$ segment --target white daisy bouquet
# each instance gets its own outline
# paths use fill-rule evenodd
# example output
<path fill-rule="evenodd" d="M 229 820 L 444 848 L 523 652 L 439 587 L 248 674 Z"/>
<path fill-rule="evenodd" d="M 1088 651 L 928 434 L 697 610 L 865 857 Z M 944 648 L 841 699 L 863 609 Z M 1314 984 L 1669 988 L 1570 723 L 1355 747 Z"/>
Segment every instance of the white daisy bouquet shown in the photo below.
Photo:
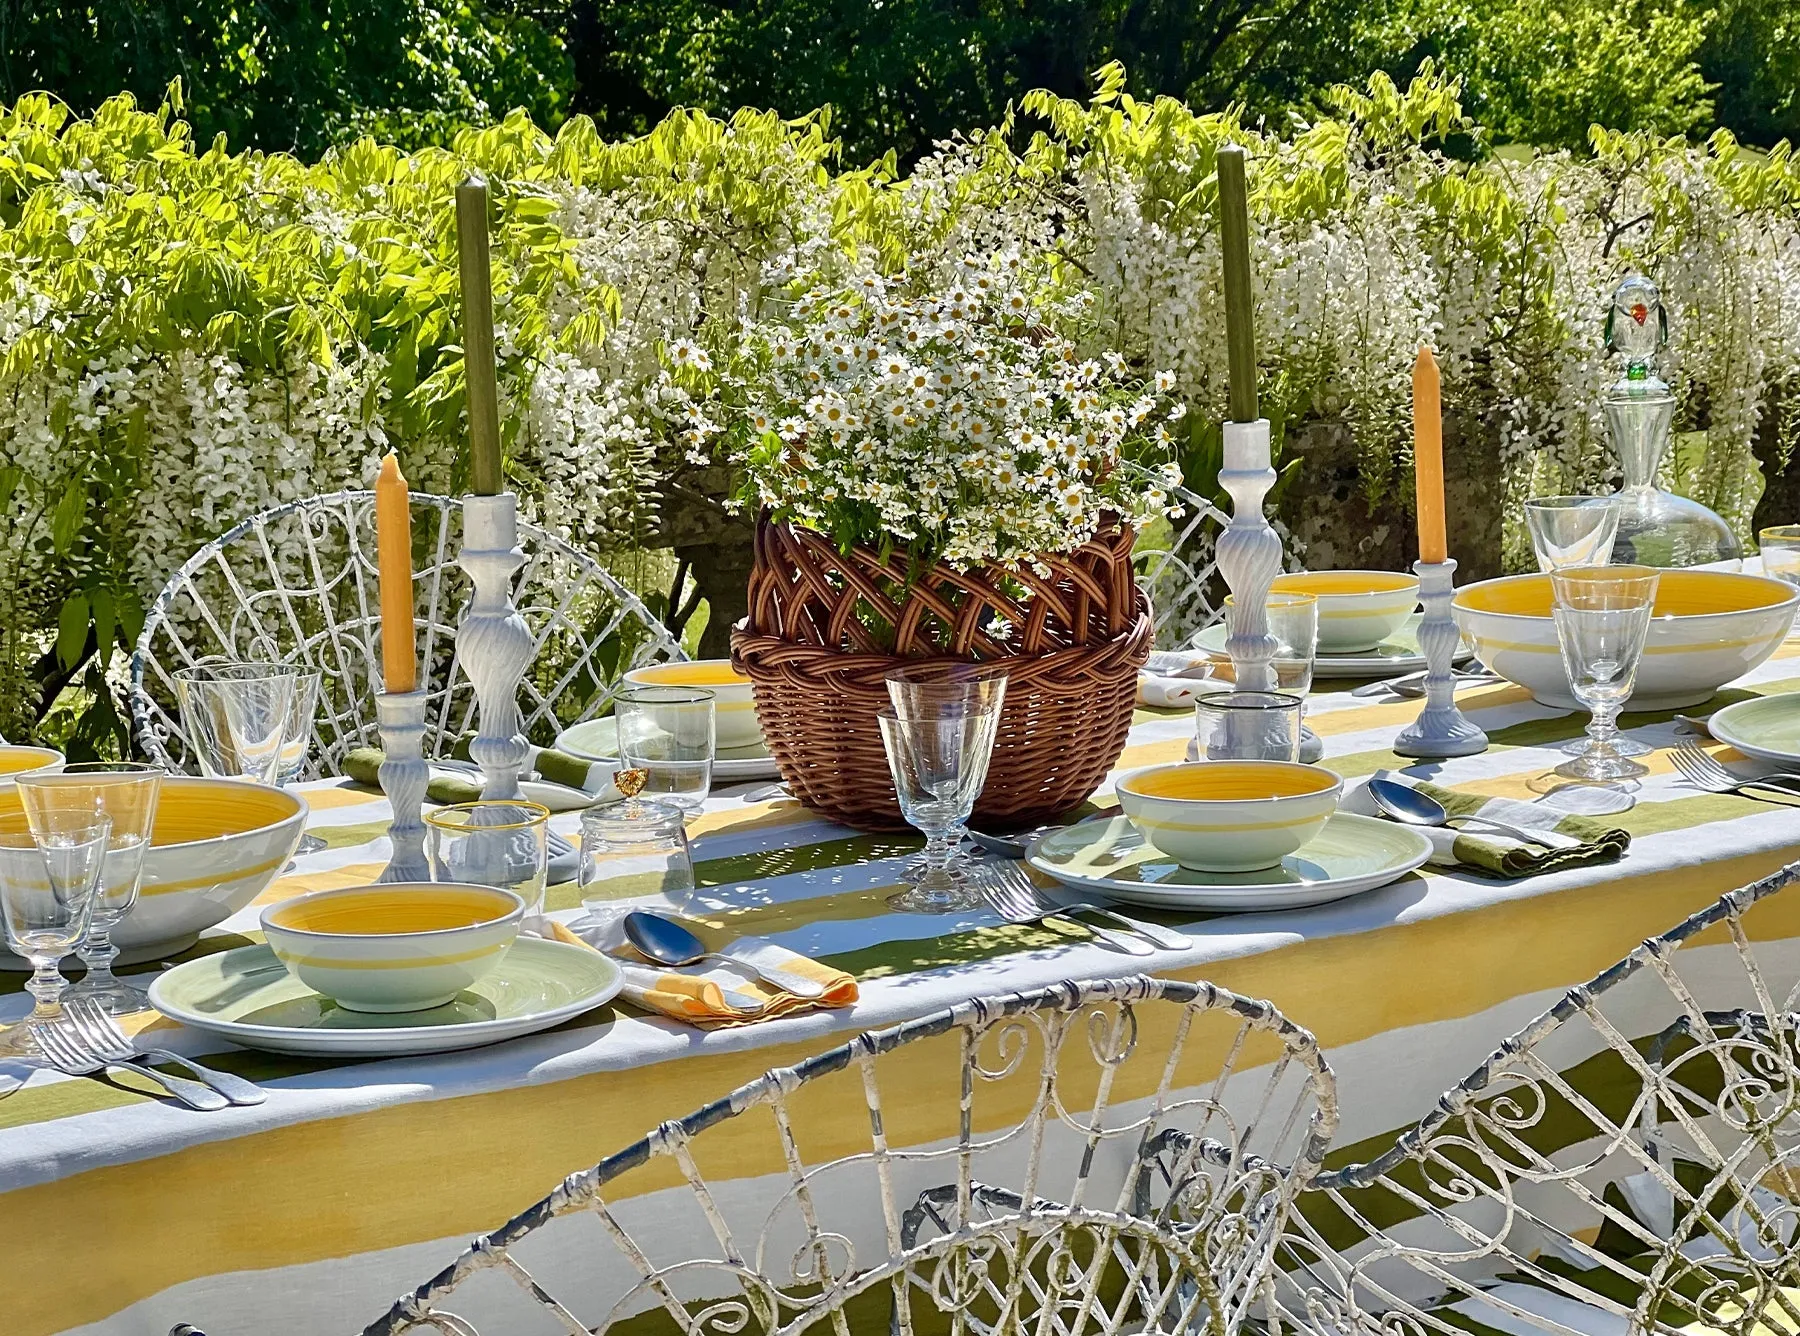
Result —
<path fill-rule="evenodd" d="M 940 560 L 964 569 L 987 563 L 1016 567 L 1040 555 L 1071 551 L 1093 535 L 1110 512 L 1135 521 L 1168 505 L 1163 487 L 1177 478 L 1171 429 L 1183 412 L 1164 398 L 1174 381 L 1165 373 L 1147 384 L 1116 354 L 1085 358 L 1077 349 L 1092 300 L 1085 292 L 1065 296 L 1014 252 L 962 260 L 930 279 L 916 267 L 890 278 L 866 270 L 835 284 L 791 288 L 778 318 L 744 322 L 727 350 L 672 343 L 665 354 L 672 381 L 686 390 L 685 439 L 691 450 L 722 443 L 742 472 L 741 502 L 830 535 L 841 546 L 906 547 L 917 562 Z"/>

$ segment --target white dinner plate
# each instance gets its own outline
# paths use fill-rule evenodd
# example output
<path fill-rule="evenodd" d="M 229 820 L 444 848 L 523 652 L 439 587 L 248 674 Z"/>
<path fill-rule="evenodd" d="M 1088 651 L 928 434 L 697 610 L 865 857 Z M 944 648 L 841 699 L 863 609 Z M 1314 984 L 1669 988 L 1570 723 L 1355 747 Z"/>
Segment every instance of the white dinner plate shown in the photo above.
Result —
<path fill-rule="evenodd" d="M 1417 643 L 1417 630 L 1422 614 L 1415 611 L 1390 639 L 1370 650 L 1346 654 L 1317 654 L 1314 661 L 1314 676 L 1318 679 L 1387 676 L 1425 669 L 1427 665 Z M 1198 648 L 1219 654 L 1225 654 L 1227 629 L 1222 621 L 1203 630 L 1194 642 Z M 1462 662 L 1472 657 L 1472 652 L 1466 644 L 1460 642 L 1453 661 Z"/>
<path fill-rule="evenodd" d="M 1317 905 L 1381 887 L 1425 864 L 1433 848 L 1423 833 L 1391 822 L 1339 811 L 1330 817 L 1318 836 L 1273 868 L 1245 873 L 1217 873 L 1186 869 L 1148 844 L 1126 816 L 1106 813 L 1034 839 L 1026 853 L 1028 865 L 1067 884 L 1100 893 L 1110 899 L 1144 906 L 1215 911 L 1246 911 L 1294 908 Z"/>
<path fill-rule="evenodd" d="M 556 749 L 579 759 L 614 765 L 618 762 L 616 718 L 609 716 L 573 726 L 560 734 L 556 742 Z M 715 781 L 739 781 L 780 778 L 776 760 L 760 740 L 756 743 L 743 747 L 720 749 L 715 756 L 712 773 Z"/>
<path fill-rule="evenodd" d="M 619 992 L 624 978 L 616 961 L 584 947 L 532 937 L 519 937 L 491 973 L 441 1007 L 410 1013 L 362 1013 L 343 1008 L 298 983 L 266 945 L 242 947 L 189 961 L 160 975 L 148 989 L 152 1006 L 164 1016 L 247 1047 L 285 1053 L 332 1056 L 395 1056 L 434 1053 L 485 1045 L 546 1029 L 604 1004 Z"/>

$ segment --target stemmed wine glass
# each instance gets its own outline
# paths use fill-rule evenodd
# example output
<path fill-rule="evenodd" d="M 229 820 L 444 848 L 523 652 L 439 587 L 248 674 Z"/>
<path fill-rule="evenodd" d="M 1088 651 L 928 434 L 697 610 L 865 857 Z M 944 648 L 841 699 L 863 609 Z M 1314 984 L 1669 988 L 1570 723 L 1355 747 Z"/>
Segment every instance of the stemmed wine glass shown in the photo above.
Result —
<path fill-rule="evenodd" d="M 897 669 L 886 677 L 892 707 L 880 711 L 878 720 L 903 816 L 927 837 L 922 857 L 908 867 L 909 889 L 889 899 L 890 906 L 903 912 L 940 913 L 974 907 L 982 902 L 978 892 L 969 885 L 956 853 L 966 822 L 985 783 L 1007 685 L 1005 670 L 977 665 L 939 666 Z"/>
<path fill-rule="evenodd" d="M 111 821 L 104 813 L 66 808 L 46 815 L 41 836 L 36 834 L 17 815 L 0 823 L 0 912 L 8 945 L 33 966 L 34 972 L 26 986 L 34 998 L 34 1009 L 24 1021 L 0 1035 L 0 1056 L 38 1058 L 41 1053 L 30 1029 L 34 1024 L 57 1021 L 62 1017 L 61 998 L 67 984 L 60 972 L 60 961 L 80 944 L 89 927 L 97 887 L 110 842 Z"/>
<path fill-rule="evenodd" d="M 1601 784 L 1645 775 L 1646 767 L 1622 754 L 1615 744 L 1618 737 L 1616 718 L 1633 689 L 1655 601 L 1660 573 L 1646 566 L 1576 566 L 1552 572 L 1553 614 L 1565 669 L 1575 700 L 1592 712 L 1588 750 L 1556 767 L 1556 775 Z"/>
<path fill-rule="evenodd" d="M 1610 562 L 1620 518 L 1621 499 L 1616 495 L 1570 495 L 1533 498 L 1523 503 L 1527 526 L 1540 572 L 1548 572 L 1571 566 L 1604 566 Z"/>
<path fill-rule="evenodd" d="M 203 775 L 247 779 L 276 788 L 285 788 L 298 779 L 306 764 L 321 685 L 321 674 L 298 664 L 255 661 L 205 662 L 177 671 L 175 681 L 184 730 L 191 740 Z M 328 846 L 322 838 L 304 833 L 295 851 L 297 855 L 315 854 Z"/>
<path fill-rule="evenodd" d="M 148 1008 L 148 994 L 116 977 L 112 965 L 119 953 L 109 936 L 137 902 L 146 852 L 151 840 L 162 774 L 156 766 L 134 762 L 86 762 L 69 764 L 61 773 L 21 776 L 17 786 L 30 830 L 41 842 L 52 834 L 58 821 L 98 813 L 108 817 L 112 829 L 86 934 L 78 952 L 87 971 L 85 977 L 70 986 L 68 996 L 88 996 L 111 1015 L 123 1015 Z"/>

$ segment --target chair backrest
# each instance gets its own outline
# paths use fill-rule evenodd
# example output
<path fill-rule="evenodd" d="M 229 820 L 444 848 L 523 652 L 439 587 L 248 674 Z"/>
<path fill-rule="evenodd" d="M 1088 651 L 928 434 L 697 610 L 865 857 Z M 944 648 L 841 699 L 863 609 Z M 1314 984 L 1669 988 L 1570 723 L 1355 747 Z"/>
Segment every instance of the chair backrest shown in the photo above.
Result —
<path fill-rule="evenodd" d="M 1583 1336 L 1710 1329 L 1740 1333 L 1800 1330 L 1800 1038 L 1795 1011 L 1800 945 L 1792 925 L 1794 904 L 1767 904 L 1800 876 L 1798 864 L 1724 897 L 1579 987 L 1507 1041 L 1379 1158 L 1321 1173 L 1299 1200 L 1272 1284 L 1273 1318 L 1307 1331 Z"/>
<path fill-rule="evenodd" d="M 1215 551 L 1217 538 L 1230 519 L 1209 501 L 1182 485 L 1172 486 L 1146 476 L 1146 485 L 1153 483 L 1167 491 L 1177 512 L 1157 525 L 1148 526 L 1132 553 L 1136 581 L 1152 605 L 1155 649 L 1174 650 L 1190 647 L 1197 635 L 1222 617 L 1224 588 L 1218 577 Z"/>
<path fill-rule="evenodd" d="M 965 1002 L 919 1020 L 863 1036 L 791 1068 L 777 1069 L 567 1180 L 547 1197 L 487 1236 L 366 1329 L 366 1336 L 412 1332 L 608 1331 L 910 1333 L 949 1314 L 953 1329 L 981 1336 L 1106 1336 L 1123 1331 L 1231 1332 L 1258 1294 L 1292 1197 L 1316 1169 L 1335 1125 L 1335 1085 L 1312 1037 L 1270 1007 L 1209 986 L 1136 977 Z"/>
<path fill-rule="evenodd" d="M 380 609 L 372 491 L 353 490 L 309 498 L 256 514 L 197 551 L 170 579 L 150 609 L 131 662 L 130 700 L 134 731 L 150 758 L 172 769 L 190 768 L 192 748 L 176 709 L 172 673 L 185 665 L 229 659 L 304 663 L 323 677 L 307 774 L 336 773 L 350 748 L 379 743 L 373 701 L 380 679 Z M 684 657 L 678 643 L 637 597 L 590 557 L 534 525 L 519 524 L 524 563 L 515 580 L 514 600 L 534 639 L 534 658 L 519 691 L 525 732 L 535 743 L 548 744 L 560 728 L 603 712 L 623 672 L 650 661 Z M 426 755 L 444 755 L 458 736 L 474 727 L 475 694 L 455 652 L 455 623 L 467 601 L 469 582 L 455 561 L 461 546 L 462 505 L 459 499 L 414 492 L 412 500 L 416 640 L 422 685 L 428 690 Z"/>

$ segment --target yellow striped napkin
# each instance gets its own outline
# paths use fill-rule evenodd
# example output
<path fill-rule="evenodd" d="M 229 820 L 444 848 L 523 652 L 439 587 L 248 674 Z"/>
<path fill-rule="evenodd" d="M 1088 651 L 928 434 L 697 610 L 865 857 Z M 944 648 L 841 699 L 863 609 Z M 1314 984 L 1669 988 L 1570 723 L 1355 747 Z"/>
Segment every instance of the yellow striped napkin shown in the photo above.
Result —
<path fill-rule="evenodd" d="M 752 961 L 790 972 L 823 985 L 826 991 L 820 999 L 805 999 L 723 964 L 682 971 L 650 963 L 621 941 L 604 952 L 622 967 L 625 978 L 622 996 L 645 1009 L 705 1029 L 736 1027 L 814 1007 L 843 1007 L 858 1001 L 858 989 L 855 977 L 762 939 L 744 938 L 733 943 L 721 954 L 748 962 Z M 563 923 L 545 919 L 537 925 L 542 935 L 597 951 L 601 949 Z"/>

